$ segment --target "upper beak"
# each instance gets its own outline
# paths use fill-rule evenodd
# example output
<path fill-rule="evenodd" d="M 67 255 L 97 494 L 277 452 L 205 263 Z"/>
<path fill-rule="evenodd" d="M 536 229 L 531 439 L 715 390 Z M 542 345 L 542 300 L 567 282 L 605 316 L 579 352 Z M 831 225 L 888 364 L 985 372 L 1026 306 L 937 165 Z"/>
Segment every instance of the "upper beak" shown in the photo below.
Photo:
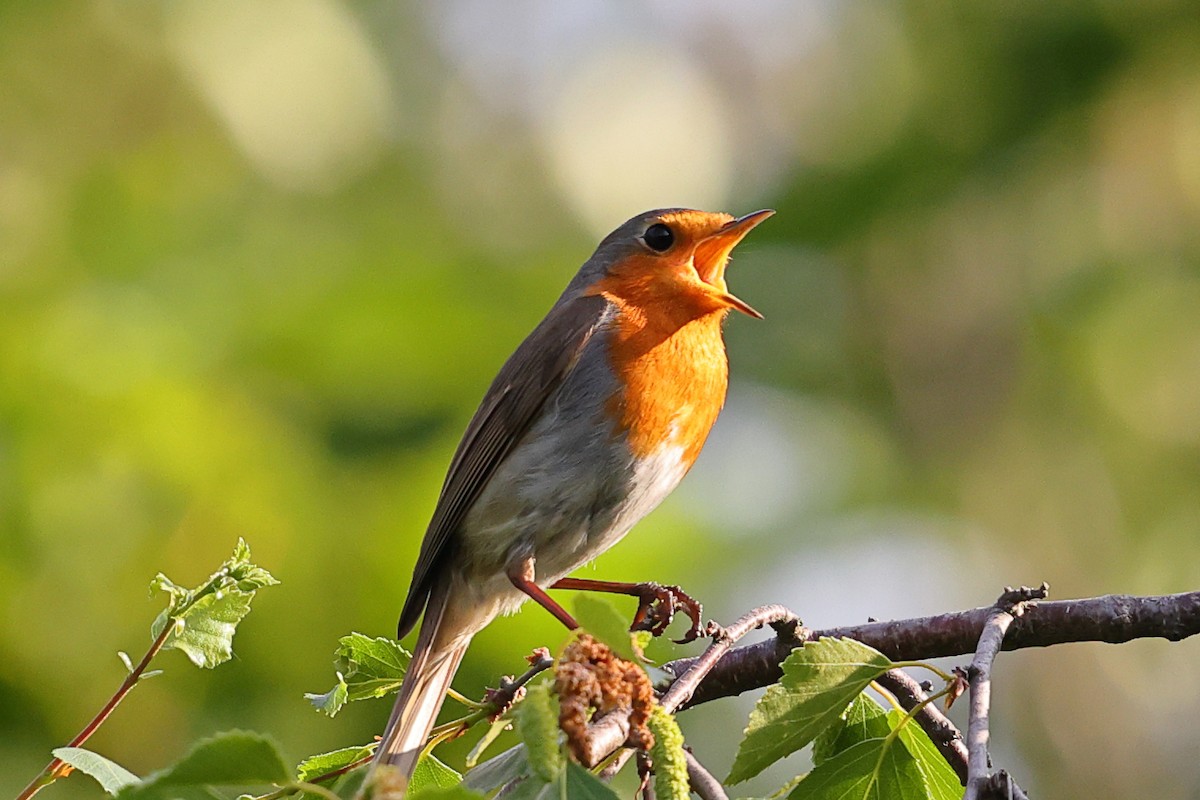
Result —
<path fill-rule="evenodd" d="M 694 265 L 700 278 L 721 292 L 722 298 L 729 306 L 749 315 L 761 319 L 762 315 L 743 301 L 725 291 L 724 273 L 730 254 L 735 247 L 753 228 L 775 214 L 775 210 L 765 209 L 745 215 L 728 223 L 696 245 L 693 260 Z"/>

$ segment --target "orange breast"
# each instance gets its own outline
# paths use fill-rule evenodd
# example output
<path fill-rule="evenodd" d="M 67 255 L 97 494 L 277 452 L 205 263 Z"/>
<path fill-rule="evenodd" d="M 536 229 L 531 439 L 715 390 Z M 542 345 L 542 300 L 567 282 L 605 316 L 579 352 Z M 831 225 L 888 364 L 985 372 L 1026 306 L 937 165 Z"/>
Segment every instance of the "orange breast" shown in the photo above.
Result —
<path fill-rule="evenodd" d="M 685 465 L 689 468 L 698 455 L 725 400 L 728 378 L 728 366 L 721 329 L 724 312 L 708 313 L 692 319 L 681 319 L 661 312 L 659 307 L 631 302 L 603 290 L 603 295 L 619 308 L 610 339 L 612 368 L 625 389 L 610 400 L 609 410 L 619 423 L 635 456 L 648 457 L 664 445 L 681 446 Z"/>

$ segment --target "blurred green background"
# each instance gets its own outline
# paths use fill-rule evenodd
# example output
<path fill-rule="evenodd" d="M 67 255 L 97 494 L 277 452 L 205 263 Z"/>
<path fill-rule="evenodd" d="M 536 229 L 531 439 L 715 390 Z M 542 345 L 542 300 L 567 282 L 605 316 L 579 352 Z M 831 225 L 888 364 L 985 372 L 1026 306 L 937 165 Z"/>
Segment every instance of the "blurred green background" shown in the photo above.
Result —
<path fill-rule="evenodd" d="M 603 233 L 647 207 L 682 205 L 741 213 L 768 206 L 780 211 L 738 250 L 729 281 L 767 320 L 729 320 L 733 383 L 728 406 L 697 468 L 671 500 L 585 575 L 681 582 L 724 622 L 759 602 L 786 602 L 816 627 L 989 604 L 1004 584 L 1050 582 L 1053 597 L 1184 591 L 1200 580 L 1200 5 L 1184 2 L 551 2 L 342 3 L 335 0 L 9 2 L 0 7 L 0 757 L 0 794 L 14 794 L 101 704 L 123 676 L 116 649 L 140 653 L 160 603 L 143 589 L 156 571 L 194 585 L 244 537 L 284 585 L 264 592 L 236 638 L 236 661 L 206 673 L 167 653 L 167 674 L 140 687 L 91 744 L 140 774 L 166 762 L 199 735 L 239 726 L 273 733 L 294 757 L 370 739 L 386 720 L 386 704 L 358 704 L 331 722 L 301 698 L 332 685 L 331 652 L 343 632 L 392 632 L 419 542 L 456 440 L 500 362 L 538 320 Z M 1121 645 L 1078 645 L 1004 655 L 997 670 L 994 754 L 1037 797 L 1200 798 L 1200 642 Z M 534 646 L 563 640 L 550 616 L 530 609 L 479 636 L 455 685 L 476 696 Z M 727 770 L 750 699 L 689 711 L 684 732 L 716 773 Z M 765 793 L 805 766 L 801 756 L 745 788 Z M 79 778 L 45 796 L 98 796 Z"/>

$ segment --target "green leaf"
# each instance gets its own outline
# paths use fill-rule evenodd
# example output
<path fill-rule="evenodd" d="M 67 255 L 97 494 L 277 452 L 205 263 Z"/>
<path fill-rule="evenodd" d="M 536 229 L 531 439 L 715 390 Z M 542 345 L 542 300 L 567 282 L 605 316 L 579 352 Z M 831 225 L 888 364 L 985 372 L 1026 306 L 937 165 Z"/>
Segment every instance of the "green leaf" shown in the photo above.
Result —
<path fill-rule="evenodd" d="M 546 782 L 536 775 L 532 775 L 525 778 L 515 785 L 513 789 L 504 795 L 504 800 L 561 800 L 564 791 L 561 780 L 551 783 Z"/>
<path fill-rule="evenodd" d="M 200 741 L 176 763 L 149 776 L 140 784 L 125 787 L 118 795 L 119 800 L 156 800 L 180 795 L 179 789 L 199 788 L 210 785 L 250 785 L 284 783 L 291 780 L 291 773 L 273 740 L 259 734 L 243 731 L 229 731 Z"/>
<path fill-rule="evenodd" d="M 916 722 L 909 721 L 898 734 L 900 740 L 916 762 L 928 791 L 928 797 L 932 800 L 959 800 L 963 792 L 963 787 L 957 774 L 950 766 L 923 729 Z M 893 726 L 898 725 L 905 715 L 898 711 L 893 710 L 887 715 Z"/>
<path fill-rule="evenodd" d="M 655 796 L 664 800 L 689 800 L 690 792 L 686 758 L 683 747 L 684 737 L 674 716 L 669 713 L 661 706 L 656 704 L 648 720 L 648 726 L 655 739 L 650 751 L 655 777 Z"/>
<path fill-rule="evenodd" d="M 408 796 L 415 800 L 484 800 L 484 796 L 459 785 L 451 787 L 430 787 L 422 790 L 412 791 Z"/>
<path fill-rule="evenodd" d="M 448 788 L 460 785 L 462 776 L 457 772 L 443 763 L 431 754 L 426 754 L 420 758 L 410 780 L 409 787 L 410 793 L 427 788 Z"/>
<path fill-rule="evenodd" d="M 323 694 L 308 693 L 304 696 L 319 710 L 333 717 L 346 702 L 382 697 L 398 689 L 412 656 L 394 640 L 381 637 L 374 638 L 355 632 L 341 638 L 335 654 L 335 666 L 338 682 L 331 690 Z"/>
<path fill-rule="evenodd" d="M 136 775 L 112 761 L 87 749 L 76 747 L 61 747 L 51 751 L 54 757 L 95 779 L 108 794 L 115 795 L 125 786 L 139 783 L 140 779 Z"/>
<path fill-rule="evenodd" d="M 278 580 L 273 577 L 268 571 L 252 563 L 250 549 L 244 539 L 239 538 L 232 557 L 224 566 L 228 578 L 236 583 L 239 589 L 244 592 L 251 593 L 258 589 L 279 584 Z"/>
<path fill-rule="evenodd" d="M 766 797 L 756 798 L 742 798 L 739 800 L 783 800 L 806 776 L 804 773 L 792 779 L 786 784 Z"/>
<path fill-rule="evenodd" d="M 476 791 L 489 792 L 517 779 L 531 775 L 531 768 L 528 761 L 528 752 L 524 745 L 518 745 L 492 758 L 467 772 L 463 780 L 463 785 Z"/>
<path fill-rule="evenodd" d="M 305 693 L 305 698 L 309 700 L 317 710 L 331 717 L 335 716 L 348 701 L 348 687 L 341 672 L 336 673 L 338 681 L 329 691 L 323 694 Z"/>
<path fill-rule="evenodd" d="M 355 746 L 311 756 L 300 763 L 297 767 L 298 780 L 302 782 L 311 782 L 314 778 L 319 777 L 343 768 L 371 754 L 373 748 L 366 746 Z"/>
<path fill-rule="evenodd" d="M 168 594 L 169 604 L 167 611 L 181 609 L 188 600 L 191 594 L 189 590 L 173 582 L 162 573 L 158 573 L 152 580 L 150 586 L 151 593 L 161 591 Z"/>
<path fill-rule="evenodd" d="M 892 662 L 876 650 L 851 640 L 827 638 L 795 649 L 783 663 L 783 676 L 779 684 L 770 687 L 756 705 L 751 715 L 727 782 L 738 783 L 756 775 L 769 765 L 806 745 L 839 716 L 851 701 L 877 677 L 892 666 Z"/>
<path fill-rule="evenodd" d="M 229 800 L 229 791 L 219 791 L 209 786 L 188 786 L 184 787 L 170 786 L 157 786 L 144 790 L 140 790 L 132 794 L 127 791 L 123 791 L 117 796 L 118 800 L 124 800 L 128 797 L 134 797 L 138 800 Z M 301 798 L 289 798 L 289 800 L 305 800 Z M 315 800 L 311 798 L 307 800 Z"/>
<path fill-rule="evenodd" d="M 402 679 L 411 660 L 411 654 L 390 638 L 378 637 L 372 638 L 360 633 L 353 633 L 340 639 L 336 656 L 344 666 L 347 677 L 362 680 L 385 680 L 398 681 Z"/>
<path fill-rule="evenodd" d="M 839 720 L 823 729 L 814 741 L 812 758 L 815 766 L 820 765 L 823 761 L 866 739 L 886 737 L 891 731 L 886 712 L 874 699 L 864 693 L 858 695 L 847 708 Z"/>
<path fill-rule="evenodd" d="M 633 635 L 629 630 L 629 620 L 621 614 L 611 602 L 593 593 L 582 592 L 577 596 L 573 607 L 576 619 L 583 629 L 600 641 L 606 644 L 620 657 L 640 664 L 643 660 L 640 652 L 635 650 Z"/>
<path fill-rule="evenodd" d="M 503 732 L 512 728 L 512 722 L 506 715 L 502 715 L 493 722 L 472 748 L 465 759 L 465 765 L 468 770 L 475 767 L 485 751 L 490 747 Z"/>
<path fill-rule="evenodd" d="M 370 771 L 364 767 L 352 770 L 342 775 L 333 782 L 323 782 L 319 785 L 335 794 L 338 798 L 358 798 L 363 784 Z M 290 797 L 286 800 L 329 800 L 327 795 L 306 791 Z"/>
<path fill-rule="evenodd" d="M 896 741 L 879 738 L 862 741 L 828 759 L 809 773 L 788 796 L 790 800 L 929 800 L 921 772 L 915 761 L 905 748 Z"/>
<path fill-rule="evenodd" d="M 516 785 L 514 789 L 505 795 L 505 800 L 562 800 L 566 798 L 570 800 L 620 800 L 614 791 L 585 769 L 573 761 L 568 760 L 563 770 L 549 782 L 536 775 L 530 775 Z"/>
<path fill-rule="evenodd" d="M 185 610 L 169 618 L 174 626 L 163 648 L 181 650 L 197 667 L 212 668 L 232 658 L 232 640 L 238 624 L 249 612 L 252 595 L 235 590 L 205 595 L 188 606 Z M 168 619 L 161 616 L 155 623 L 153 632 L 156 637 Z"/>
<path fill-rule="evenodd" d="M 561 770 L 563 759 L 559 744 L 558 705 L 550 690 L 550 685 L 544 681 L 527 687 L 527 695 L 515 709 L 517 729 L 526 747 L 528 761 L 534 773 L 547 783 L 553 781 Z"/>
<path fill-rule="evenodd" d="M 620 800 L 615 792 L 606 784 L 601 781 L 590 772 L 573 761 L 568 761 L 566 767 L 565 774 L 562 779 L 564 790 L 561 796 L 573 800 Z"/>
<path fill-rule="evenodd" d="M 250 551 L 244 540 L 239 539 L 233 555 L 205 582 L 193 590 L 185 589 L 160 573 L 151 581 L 151 588 L 168 594 L 168 607 L 159 614 L 152 625 L 152 635 L 156 638 L 168 624 L 173 626 L 163 649 L 180 649 L 196 666 L 212 668 L 232 657 L 232 640 L 238 624 L 249 612 L 256 589 L 278 584 L 270 573 L 249 561 Z"/>
<path fill-rule="evenodd" d="M 841 729 L 847 739 L 856 737 L 864 731 L 884 730 L 885 735 L 858 741 L 826 758 L 804 777 L 789 796 L 789 800 L 939 800 L 958 800 L 963 791 L 957 777 L 919 726 L 897 710 L 884 713 L 875 701 L 860 696 L 864 712 L 860 712 L 861 723 L 852 723 Z M 886 734 L 902 724 L 896 735 L 889 738 Z"/>

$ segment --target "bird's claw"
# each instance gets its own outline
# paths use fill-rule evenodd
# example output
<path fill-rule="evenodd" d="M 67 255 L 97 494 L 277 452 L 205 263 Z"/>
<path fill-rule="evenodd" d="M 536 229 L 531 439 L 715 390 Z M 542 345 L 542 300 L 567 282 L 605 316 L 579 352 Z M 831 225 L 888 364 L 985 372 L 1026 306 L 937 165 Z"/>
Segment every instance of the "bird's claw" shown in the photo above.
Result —
<path fill-rule="evenodd" d="M 631 631 L 648 631 L 655 637 L 662 635 L 673 620 L 677 611 L 684 611 L 692 622 L 682 638 L 673 641 L 680 644 L 685 644 L 696 640 L 704 632 L 701 625 L 702 605 L 676 586 L 665 586 L 651 582 L 638 585 L 639 605 L 630 628 Z"/>

